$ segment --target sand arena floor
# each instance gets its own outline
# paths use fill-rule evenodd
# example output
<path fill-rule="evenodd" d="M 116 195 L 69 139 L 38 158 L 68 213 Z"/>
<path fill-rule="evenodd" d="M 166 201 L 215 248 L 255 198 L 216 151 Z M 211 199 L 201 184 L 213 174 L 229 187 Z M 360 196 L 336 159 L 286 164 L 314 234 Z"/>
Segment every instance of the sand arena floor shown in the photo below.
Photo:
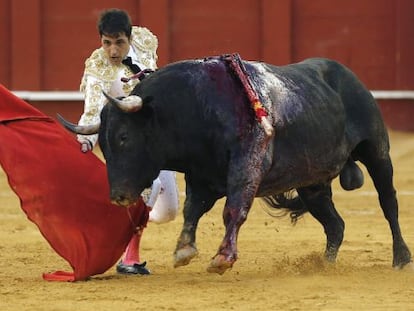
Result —
<path fill-rule="evenodd" d="M 361 189 L 351 192 L 342 191 L 335 181 L 334 188 L 334 201 L 346 224 L 345 238 L 336 265 L 326 265 L 321 257 L 325 244 L 325 236 L 321 226 L 308 214 L 295 227 L 291 225 L 288 218 L 272 218 L 264 210 L 264 205 L 260 200 L 256 201 L 239 235 L 239 259 L 233 268 L 222 276 L 206 273 L 206 268 L 216 251 L 224 232 L 221 216 L 223 201 L 218 202 L 214 209 L 203 217 L 199 226 L 197 240 L 200 254 L 190 265 L 174 269 L 172 265 L 172 255 L 182 223 L 181 212 L 175 221 L 162 225 L 149 224 L 144 234 L 141 253 L 152 271 L 152 276 L 134 277 L 117 275 L 114 268 L 87 281 L 74 283 L 44 281 L 41 276 L 43 272 L 59 270 L 71 270 L 68 264 L 56 254 L 21 210 L 16 196 L 9 188 L 4 173 L 0 170 L 0 310 L 89 310 L 318 310 L 414 310 L 414 270 L 394 271 L 391 266 L 392 257 L 391 234 L 378 203 L 370 178 L 365 174 L 365 184 Z M 391 154 L 394 162 L 395 180 L 400 206 L 400 222 L 405 240 L 414 252 L 414 133 L 391 132 Z M 178 175 L 181 197 L 182 204 L 184 187 L 182 175 Z"/>

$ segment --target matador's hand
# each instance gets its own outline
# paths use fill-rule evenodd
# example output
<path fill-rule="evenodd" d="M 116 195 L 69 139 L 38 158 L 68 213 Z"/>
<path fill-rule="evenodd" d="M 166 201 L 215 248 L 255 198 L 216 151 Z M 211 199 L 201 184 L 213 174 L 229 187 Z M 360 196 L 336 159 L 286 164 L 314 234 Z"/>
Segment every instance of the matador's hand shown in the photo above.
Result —
<path fill-rule="evenodd" d="M 93 148 L 92 143 L 88 140 L 81 140 L 83 141 L 79 141 L 79 142 L 81 146 L 81 150 L 84 154 L 85 153 L 92 150 Z"/>

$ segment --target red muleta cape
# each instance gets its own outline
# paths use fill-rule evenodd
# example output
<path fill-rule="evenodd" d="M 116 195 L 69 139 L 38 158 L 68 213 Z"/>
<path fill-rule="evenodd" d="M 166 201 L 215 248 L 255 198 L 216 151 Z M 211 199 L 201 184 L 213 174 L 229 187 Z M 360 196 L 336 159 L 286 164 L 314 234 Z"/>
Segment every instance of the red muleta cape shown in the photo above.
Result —
<path fill-rule="evenodd" d="M 20 199 L 21 207 L 29 219 L 37 225 L 41 233 L 55 251 L 72 265 L 73 272 L 58 271 L 43 274 L 43 278 L 47 280 L 73 281 L 84 280 L 91 276 L 104 273 L 119 260 L 137 226 L 145 226 L 148 219 L 148 210 L 142 200 L 128 210 L 111 204 L 109 198 L 109 188 L 105 164 L 92 153 L 82 153 L 75 138 L 56 122 L 13 94 L 0 84 L 0 163 L 8 177 L 10 186 Z"/>

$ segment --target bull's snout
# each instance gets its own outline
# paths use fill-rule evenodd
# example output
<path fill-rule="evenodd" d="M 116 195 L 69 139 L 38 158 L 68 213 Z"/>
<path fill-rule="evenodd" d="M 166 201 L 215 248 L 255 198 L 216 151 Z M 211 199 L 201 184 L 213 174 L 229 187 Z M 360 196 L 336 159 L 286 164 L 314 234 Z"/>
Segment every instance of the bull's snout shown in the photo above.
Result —
<path fill-rule="evenodd" d="M 111 203 L 120 206 L 129 208 L 127 207 L 129 207 L 136 204 L 138 199 L 126 194 L 117 192 L 118 191 L 112 191 L 111 194 Z"/>

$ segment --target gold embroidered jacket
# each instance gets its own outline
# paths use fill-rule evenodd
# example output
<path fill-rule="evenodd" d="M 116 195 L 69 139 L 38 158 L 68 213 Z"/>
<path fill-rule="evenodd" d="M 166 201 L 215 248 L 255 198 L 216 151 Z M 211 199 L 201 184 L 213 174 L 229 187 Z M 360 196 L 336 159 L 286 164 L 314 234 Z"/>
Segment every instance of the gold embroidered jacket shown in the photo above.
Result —
<path fill-rule="evenodd" d="M 102 47 L 95 50 L 85 62 L 85 67 L 83 76 L 81 80 L 80 90 L 84 93 L 84 111 L 78 123 L 80 125 L 88 125 L 100 122 L 100 113 L 106 101 L 102 91 L 103 90 L 112 96 L 123 96 L 128 95 L 139 81 L 138 79 L 131 79 L 128 83 L 121 82 L 121 77 L 128 77 L 133 74 L 129 67 L 123 64 L 115 65 L 111 64 L 106 55 Z M 157 56 L 156 51 L 158 47 L 158 39 L 151 31 L 144 27 L 133 26 L 131 37 L 131 46 L 128 55 L 132 57 L 134 63 L 138 64 L 141 69 L 156 69 Z M 78 141 L 88 140 L 95 146 L 97 139 L 97 135 L 92 135 L 88 136 L 78 135 Z"/>

